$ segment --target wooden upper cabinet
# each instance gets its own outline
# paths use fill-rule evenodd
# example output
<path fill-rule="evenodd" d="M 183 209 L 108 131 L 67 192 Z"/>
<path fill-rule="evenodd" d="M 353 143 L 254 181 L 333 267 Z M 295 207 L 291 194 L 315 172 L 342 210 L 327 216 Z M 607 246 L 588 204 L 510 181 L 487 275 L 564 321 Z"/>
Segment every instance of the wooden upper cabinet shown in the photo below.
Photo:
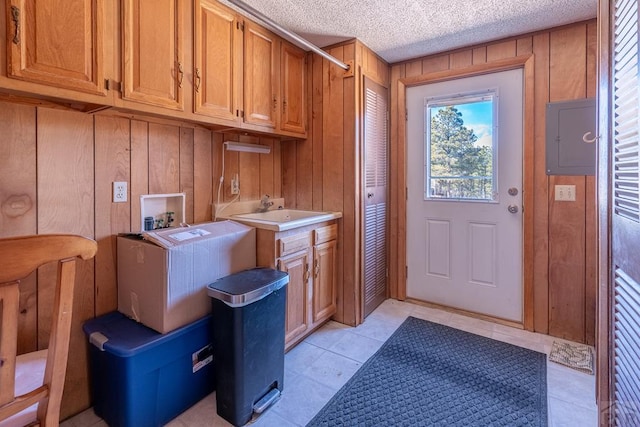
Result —
<path fill-rule="evenodd" d="M 306 98 L 305 94 L 306 86 L 305 72 L 306 56 L 306 52 L 294 46 L 287 42 L 283 41 L 281 49 L 280 74 L 281 102 L 282 104 L 281 109 L 280 130 L 303 134 L 306 132 Z"/>
<path fill-rule="evenodd" d="M 184 35 L 182 26 L 183 0 L 124 0 L 122 33 L 123 47 L 123 99 L 176 110 L 183 110 L 182 88 L 186 81 L 182 47 Z"/>
<path fill-rule="evenodd" d="M 237 14 L 213 0 L 200 0 L 196 6 L 194 21 L 194 68 L 193 72 L 194 100 L 194 111 L 199 114 L 238 122 L 242 120 L 239 113 L 240 108 L 240 97 L 242 85 L 242 43 L 243 37 Z"/>
<path fill-rule="evenodd" d="M 269 31 L 249 21 L 245 21 L 244 28 L 244 123 L 263 126 L 273 129 L 277 128 L 278 88 L 278 59 L 279 39 Z"/>
<path fill-rule="evenodd" d="M 23 80 L 92 94 L 105 95 L 103 71 L 103 7 L 102 0 L 11 0 L 6 3 L 7 48 L 7 72 L 9 77 Z"/>

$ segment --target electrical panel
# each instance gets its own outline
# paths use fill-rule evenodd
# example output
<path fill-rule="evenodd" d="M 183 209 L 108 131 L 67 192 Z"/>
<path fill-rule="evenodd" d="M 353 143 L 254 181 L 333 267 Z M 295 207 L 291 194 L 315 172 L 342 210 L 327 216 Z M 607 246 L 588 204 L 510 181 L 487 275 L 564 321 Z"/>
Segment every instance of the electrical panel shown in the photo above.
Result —
<path fill-rule="evenodd" d="M 547 175 L 595 175 L 597 150 L 596 125 L 597 118 L 595 98 L 587 98 L 578 100 L 548 103 L 546 110 L 546 167 Z"/>

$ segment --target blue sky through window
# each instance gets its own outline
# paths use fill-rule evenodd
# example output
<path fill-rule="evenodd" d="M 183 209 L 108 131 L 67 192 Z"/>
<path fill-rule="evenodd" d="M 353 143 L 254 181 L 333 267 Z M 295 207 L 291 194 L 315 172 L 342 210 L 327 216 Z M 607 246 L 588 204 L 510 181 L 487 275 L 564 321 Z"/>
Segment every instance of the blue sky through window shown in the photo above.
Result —
<path fill-rule="evenodd" d="M 493 106 L 491 100 L 466 103 L 454 104 L 455 108 L 461 113 L 465 126 L 473 130 L 478 139 L 475 145 L 482 146 L 492 146 L 493 122 Z M 443 107 L 434 107 L 432 114 L 435 115 Z"/>

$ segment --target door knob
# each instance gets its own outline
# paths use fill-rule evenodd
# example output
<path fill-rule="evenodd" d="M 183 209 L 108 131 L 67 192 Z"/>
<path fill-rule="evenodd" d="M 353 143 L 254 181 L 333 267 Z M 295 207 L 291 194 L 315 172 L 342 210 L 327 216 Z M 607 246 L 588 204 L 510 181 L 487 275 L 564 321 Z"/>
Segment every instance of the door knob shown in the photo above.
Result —
<path fill-rule="evenodd" d="M 374 196 L 373 192 L 368 192 L 367 194 L 367 198 L 372 198 Z"/>
<path fill-rule="evenodd" d="M 512 196 L 514 196 L 518 195 L 518 189 L 516 187 L 512 187 L 508 189 L 508 194 Z"/>
<path fill-rule="evenodd" d="M 517 205 L 509 205 L 508 208 L 507 208 L 510 213 L 514 214 L 518 212 L 518 210 L 519 210 Z"/>

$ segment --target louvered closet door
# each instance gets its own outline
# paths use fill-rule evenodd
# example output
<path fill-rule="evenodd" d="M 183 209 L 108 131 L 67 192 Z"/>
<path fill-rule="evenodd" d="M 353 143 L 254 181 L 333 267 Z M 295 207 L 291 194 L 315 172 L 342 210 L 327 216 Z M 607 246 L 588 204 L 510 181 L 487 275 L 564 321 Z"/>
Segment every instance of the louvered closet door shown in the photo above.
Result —
<path fill-rule="evenodd" d="M 365 317 L 387 298 L 387 253 L 388 205 L 387 201 L 388 181 L 388 104 L 387 89 L 365 78 L 364 83 L 364 173 L 365 196 L 364 229 L 364 313 Z"/>
<path fill-rule="evenodd" d="M 625 426 L 640 425 L 640 205 L 639 156 L 640 152 L 639 137 L 640 115 L 638 41 L 638 0 L 621 0 L 615 2 L 612 19 L 612 64 L 611 107 L 612 147 L 610 156 L 611 162 L 611 219 L 612 279 L 613 293 L 612 297 L 613 387 L 614 403 L 609 407 L 616 425 Z"/>

